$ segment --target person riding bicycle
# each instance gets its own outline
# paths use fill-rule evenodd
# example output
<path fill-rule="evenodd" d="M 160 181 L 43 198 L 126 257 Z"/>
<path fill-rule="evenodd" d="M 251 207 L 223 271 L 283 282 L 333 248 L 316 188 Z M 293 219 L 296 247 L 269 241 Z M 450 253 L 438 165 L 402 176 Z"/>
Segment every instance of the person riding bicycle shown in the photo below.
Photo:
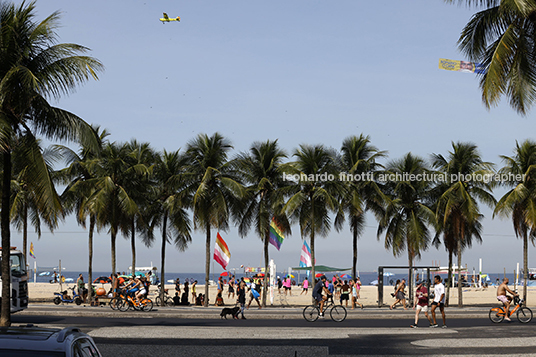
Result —
<path fill-rule="evenodd" d="M 324 304 L 327 300 L 330 294 L 330 293 L 325 284 L 327 279 L 325 275 L 322 275 L 320 279 L 316 284 L 313 290 L 313 297 L 320 305 L 320 312 L 319 316 L 324 317 L 323 309 L 324 305 Z M 325 292 L 325 295 L 322 294 L 322 292 Z"/>
<path fill-rule="evenodd" d="M 506 312 L 505 316 L 505 320 L 510 321 L 509 315 L 510 305 L 512 300 L 511 296 L 506 295 L 506 291 L 514 296 L 518 296 L 519 295 L 508 288 L 509 279 L 508 278 L 504 278 L 502 284 L 498 286 L 497 293 L 497 300 L 498 300 L 503 303 L 503 305 L 505 308 Z"/>

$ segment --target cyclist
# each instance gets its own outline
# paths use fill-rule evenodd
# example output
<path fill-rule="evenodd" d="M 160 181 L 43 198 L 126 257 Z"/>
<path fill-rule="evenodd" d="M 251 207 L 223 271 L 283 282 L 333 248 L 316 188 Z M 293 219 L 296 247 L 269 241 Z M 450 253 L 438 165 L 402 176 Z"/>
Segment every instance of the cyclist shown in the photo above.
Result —
<path fill-rule="evenodd" d="M 508 278 L 504 278 L 502 284 L 498 286 L 497 293 L 497 300 L 498 300 L 503 303 L 503 307 L 504 306 L 506 311 L 505 320 L 510 321 L 509 315 L 510 305 L 512 300 L 511 296 L 506 295 L 506 291 L 514 296 L 518 296 L 519 295 L 508 288 L 509 279 Z"/>
<path fill-rule="evenodd" d="M 316 284 L 313 290 L 313 297 L 320 305 L 320 312 L 319 316 L 323 318 L 324 316 L 323 310 L 324 304 L 327 300 L 330 294 L 330 293 L 326 286 L 326 281 L 327 279 L 325 275 L 322 275 L 320 279 Z M 326 295 L 323 295 L 322 292 L 325 292 Z"/>

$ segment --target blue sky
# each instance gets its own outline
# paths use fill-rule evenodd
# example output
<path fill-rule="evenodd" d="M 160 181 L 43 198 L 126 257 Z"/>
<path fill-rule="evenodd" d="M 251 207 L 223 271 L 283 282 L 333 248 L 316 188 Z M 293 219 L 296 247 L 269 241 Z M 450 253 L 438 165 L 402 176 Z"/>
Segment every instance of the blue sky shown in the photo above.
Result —
<path fill-rule="evenodd" d="M 53 103 L 107 129 L 112 141 L 123 142 L 134 138 L 159 150 L 178 150 L 197 134 L 219 132 L 231 140 L 237 152 L 247 150 L 253 142 L 276 138 L 289 154 L 301 143 L 322 144 L 339 149 L 344 138 L 363 133 L 370 136 L 374 145 L 389 152 L 389 159 L 401 158 L 407 151 L 427 158 L 432 153 L 447 154 L 453 141 L 469 141 L 477 144 L 485 160 L 501 164 L 498 155 L 511 155 L 516 140 L 526 140 L 536 127 L 532 112 L 524 118 L 518 115 L 504 102 L 489 111 L 483 106 L 476 75 L 438 70 L 438 58 L 464 60 L 456 45 L 460 31 L 476 10 L 447 4 L 440 0 L 384 1 L 320 0 L 224 1 L 118 1 L 94 0 L 89 4 L 65 0 L 37 0 L 38 20 L 58 9 L 63 12 L 59 33 L 59 41 L 76 43 L 92 48 L 91 55 L 101 60 L 106 68 L 99 81 L 86 84 L 71 95 Z M 484 270 L 490 272 L 513 271 L 517 262 L 522 262 L 522 243 L 514 237 L 509 220 L 491 220 L 491 211 L 484 208 L 484 243 L 464 253 L 464 262 L 469 268 L 478 267 L 478 258 L 484 258 Z M 55 234 L 45 233 L 39 241 L 32 235 L 39 266 L 51 266 L 59 261 L 70 270 L 87 270 L 87 233 L 70 219 Z M 366 231 L 359 241 L 359 270 L 372 271 L 379 265 L 407 265 L 406 255 L 395 259 L 376 238 L 376 221 L 369 216 Z M 316 239 L 317 263 L 335 266 L 351 267 L 351 234 L 346 226 L 341 233 L 332 232 L 329 237 Z M 234 228 L 223 234 L 232 254 L 230 267 L 262 265 L 262 243 L 254 234 L 241 240 Z M 169 247 L 166 270 L 176 272 L 204 272 L 204 234 L 196 231 L 190 248 L 184 253 Z M 280 251 L 269 248 L 279 270 L 298 265 L 302 239 L 296 226 L 294 234 L 286 239 Z M 95 241 L 94 271 L 111 269 L 109 237 L 104 230 Z M 138 265 L 159 264 L 160 245 L 145 249 L 138 241 Z M 118 270 L 126 270 L 131 260 L 128 240 L 118 238 Z M 448 263 L 444 249 L 429 248 L 419 264 Z M 164 11 L 171 17 L 180 16 L 182 22 L 162 24 L 158 20 Z M 13 230 L 13 244 L 19 244 L 21 235 Z M 498 190 L 497 199 L 505 191 Z"/>

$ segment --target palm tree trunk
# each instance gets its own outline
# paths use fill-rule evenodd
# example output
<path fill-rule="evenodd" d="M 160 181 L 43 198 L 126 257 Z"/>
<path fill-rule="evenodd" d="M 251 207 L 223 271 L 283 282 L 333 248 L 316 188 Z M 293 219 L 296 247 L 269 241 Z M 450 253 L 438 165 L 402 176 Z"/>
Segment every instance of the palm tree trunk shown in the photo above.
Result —
<path fill-rule="evenodd" d="M 135 226 L 134 217 L 132 220 L 131 245 L 132 259 L 132 271 L 135 272 L 136 264 L 136 251 L 135 232 Z"/>
<path fill-rule="evenodd" d="M 6 247 L 1 252 L 2 259 L 1 264 L 2 288 L 2 296 L 6 298 L 1 299 L 0 311 L 0 326 L 10 327 L 11 323 L 10 315 L 11 315 L 10 309 L 11 301 L 9 298 L 11 292 L 10 275 L 10 251 L 9 247 L 11 246 L 10 237 L 10 198 L 11 192 L 10 187 L 12 170 L 11 161 L 11 154 L 9 150 L 5 150 L 3 154 L 3 177 L 2 184 L 3 188 L 2 192 L 1 211 L 1 235 L 2 247 Z"/>
<path fill-rule="evenodd" d="M 409 266 L 408 277 L 408 304 L 411 306 L 409 307 L 413 306 L 413 298 L 414 300 L 413 293 L 413 284 L 414 280 L 413 275 L 413 253 L 411 249 L 408 249 L 408 262 Z"/>
<path fill-rule="evenodd" d="M 205 274 L 206 272 L 205 281 L 205 292 L 204 307 L 208 307 L 209 291 L 209 285 L 210 267 L 210 263 L 211 261 L 210 256 L 211 240 L 210 223 L 206 223 L 206 259 Z"/>
<path fill-rule="evenodd" d="M 453 251 L 449 249 L 448 268 L 447 286 L 446 289 L 446 297 L 445 306 L 449 306 L 450 289 L 452 285 L 452 267 L 453 255 Z"/>
<path fill-rule="evenodd" d="M 268 282 L 268 276 L 269 254 L 269 244 L 268 246 L 270 234 L 269 228 L 266 232 L 264 239 L 264 253 L 265 267 L 263 283 L 262 307 L 266 307 L 266 301 Z"/>
<path fill-rule="evenodd" d="M 358 234 L 357 229 L 353 229 L 352 231 L 353 237 L 353 251 L 352 270 L 352 275 L 353 279 L 357 279 L 357 268 L 358 248 Z"/>
<path fill-rule="evenodd" d="M 112 274 L 115 274 L 116 272 L 116 230 L 114 229 L 112 229 L 111 236 L 111 250 L 112 270 Z"/>
<path fill-rule="evenodd" d="M 168 217 L 167 210 L 164 214 L 162 228 L 162 236 L 161 259 L 161 271 L 160 294 L 160 299 L 162 306 L 165 306 L 164 294 L 165 282 L 165 253 L 167 241 L 167 221 Z"/>
<path fill-rule="evenodd" d="M 528 273 L 528 239 L 525 232 L 523 239 L 523 278 L 524 282 L 523 287 L 523 296 L 525 307 L 527 304 L 527 295 Z"/>
<path fill-rule="evenodd" d="M 24 204 L 23 211 L 23 252 L 26 264 L 27 264 L 28 260 L 27 253 L 27 239 L 28 235 L 27 222 L 27 216 L 28 208 L 26 204 Z"/>
<path fill-rule="evenodd" d="M 458 279 L 457 277 L 458 283 L 458 307 L 463 307 L 462 285 L 461 282 L 461 274 L 462 254 L 462 243 L 461 236 L 458 241 L 457 254 L 458 254 L 457 259 L 458 257 L 458 275 L 457 273 Z"/>
<path fill-rule="evenodd" d="M 93 238 L 95 223 L 95 218 L 92 214 L 90 217 L 89 233 L 88 244 L 89 257 L 88 258 L 88 302 L 90 306 L 93 300 L 93 288 L 92 269 L 93 247 Z"/>

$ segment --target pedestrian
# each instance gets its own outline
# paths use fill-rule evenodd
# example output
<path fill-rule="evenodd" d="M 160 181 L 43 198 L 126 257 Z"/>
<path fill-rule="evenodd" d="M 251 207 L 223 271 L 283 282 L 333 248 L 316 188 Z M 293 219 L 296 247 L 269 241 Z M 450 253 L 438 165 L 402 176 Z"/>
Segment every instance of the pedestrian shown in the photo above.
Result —
<path fill-rule="evenodd" d="M 444 309 L 445 297 L 445 288 L 441 281 L 441 277 L 437 274 L 434 278 L 434 300 L 432 303 L 431 313 L 432 313 L 433 324 L 429 327 L 438 327 L 436 319 L 435 311 L 438 306 L 442 315 L 443 324 L 442 328 L 447 328 L 446 322 L 446 318 Z"/>
<path fill-rule="evenodd" d="M 234 290 L 235 284 L 235 278 L 236 277 L 232 276 L 229 281 L 228 292 L 228 299 L 230 299 L 232 293 L 232 297 L 234 300 L 235 294 L 235 288 Z"/>
<path fill-rule="evenodd" d="M 83 303 L 86 303 L 87 295 L 88 295 L 88 291 L 85 287 L 85 285 L 82 274 L 79 274 L 79 276 L 77 280 L 78 294 L 82 297 L 83 301 Z"/>
<path fill-rule="evenodd" d="M 217 295 L 221 296 L 223 291 L 223 283 L 221 275 L 218 280 L 217 287 Z"/>
<path fill-rule="evenodd" d="M 281 294 L 281 289 L 283 285 L 280 277 L 278 275 L 277 279 L 278 291 L 279 294 Z"/>
<path fill-rule="evenodd" d="M 390 309 L 393 309 L 399 303 L 401 303 L 404 309 L 407 310 L 406 304 L 405 293 L 405 279 L 402 279 L 397 288 L 395 291 L 394 295 L 396 300 L 395 301 L 390 307 Z"/>
<path fill-rule="evenodd" d="M 244 312 L 246 300 L 246 286 L 244 281 L 241 281 L 239 285 L 238 284 L 237 293 L 238 298 L 237 300 L 240 306 L 241 312 L 241 317 L 242 319 L 246 319 L 244 315 Z"/>
<path fill-rule="evenodd" d="M 181 293 L 180 280 L 178 277 L 175 282 L 175 291 L 179 293 L 179 294 Z"/>
<path fill-rule="evenodd" d="M 196 290 L 196 286 L 198 282 L 199 281 L 195 280 L 192 285 L 191 287 L 192 297 L 192 303 L 195 303 L 197 297 Z"/>
<path fill-rule="evenodd" d="M 409 327 L 416 328 L 418 327 L 419 316 L 421 309 L 424 313 L 426 318 L 427 318 L 431 325 L 433 324 L 431 319 L 428 313 L 428 290 L 424 285 L 423 281 L 417 283 L 416 292 L 416 300 L 415 298 L 413 309 L 415 309 L 415 317 L 414 324 Z"/>
<path fill-rule="evenodd" d="M 250 287 L 250 299 L 248 304 L 247 305 L 246 309 L 249 309 L 249 307 L 252 301 L 255 300 L 257 303 L 259 307 L 259 309 L 261 309 L 261 305 L 259 299 L 260 295 L 259 288 L 260 286 L 258 281 L 254 280 L 252 280 Z"/>
<path fill-rule="evenodd" d="M 347 280 L 344 280 L 344 284 L 341 287 L 340 302 L 341 306 L 344 300 L 345 302 L 346 307 L 348 307 L 349 296 L 350 292 L 350 287 L 348 284 Z"/>
<path fill-rule="evenodd" d="M 328 283 L 327 284 L 327 280 L 326 282 L 328 291 L 329 291 L 328 299 L 333 303 L 334 303 L 333 297 L 334 295 L 335 289 L 335 285 L 334 287 L 333 281 L 332 281 Z"/>
<path fill-rule="evenodd" d="M 308 279 L 306 276 L 302 284 L 302 292 L 299 294 L 302 295 L 305 291 L 305 295 L 307 295 L 308 289 L 309 284 Z"/>
<path fill-rule="evenodd" d="M 181 297 L 181 305 L 185 305 L 188 306 L 189 304 L 189 282 L 187 281 L 185 281 L 184 286 L 183 293 Z"/>
<path fill-rule="evenodd" d="M 363 309 L 364 307 L 358 300 L 360 296 L 359 297 L 360 287 L 360 283 L 359 278 L 354 282 L 352 279 L 350 282 L 352 293 L 352 308 L 350 309 L 354 309 L 356 304 L 358 305 Z M 359 281 L 359 285 L 358 283 Z"/>

